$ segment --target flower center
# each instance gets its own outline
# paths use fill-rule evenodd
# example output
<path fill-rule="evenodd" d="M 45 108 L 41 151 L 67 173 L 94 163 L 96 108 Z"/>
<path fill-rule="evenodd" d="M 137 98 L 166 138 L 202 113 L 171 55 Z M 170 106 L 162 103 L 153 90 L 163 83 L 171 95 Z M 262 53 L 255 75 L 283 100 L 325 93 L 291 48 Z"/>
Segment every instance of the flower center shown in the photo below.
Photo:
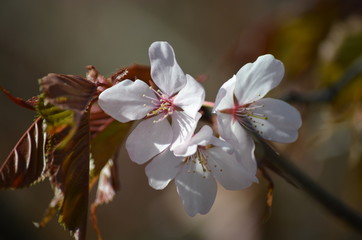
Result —
<path fill-rule="evenodd" d="M 203 172 L 202 178 L 206 178 L 206 174 L 211 173 L 214 169 L 219 171 L 222 172 L 223 170 L 216 165 L 212 166 L 209 166 L 208 160 L 208 156 L 204 148 L 199 146 L 195 154 L 192 155 L 184 158 L 183 162 L 187 165 L 191 165 L 189 167 L 189 169 L 191 169 L 186 172 L 191 174 L 191 173 L 195 174 L 196 172 L 196 166 L 192 166 L 193 163 L 193 165 L 200 164 Z"/>
<path fill-rule="evenodd" d="M 262 135 L 263 133 L 264 132 L 258 130 L 258 126 L 259 127 L 265 126 L 262 120 L 268 120 L 268 117 L 264 114 L 256 112 L 255 110 L 264 107 L 264 105 L 256 105 L 246 104 L 244 105 L 236 105 L 231 109 L 227 109 L 220 111 L 224 113 L 232 114 L 234 120 L 238 121 L 243 127 L 250 131 L 255 132 L 256 132 Z"/>
<path fill-rule="evenodd" d="M 154 107 L 155 108 L 146 115 L 147 118 L 155 116 L 160 114 L 164 115 L 159 119 L 153 121 L 154 123 L 159 122 L 165 119 L 175 111 L 175 107 L 173 103 L 173 101 L 174 97 L 170 97 L 162 92 L 161 90 L 157 90 L 157 91 L 151 87 L 149 88 L 156 94 L 156 98 L 152 97 L 150 97 L 144 94 L 143 97 L 144 97 L 151 100 L 151 103 Z M 148 106 L 145 103 L 144 106 Z"/>

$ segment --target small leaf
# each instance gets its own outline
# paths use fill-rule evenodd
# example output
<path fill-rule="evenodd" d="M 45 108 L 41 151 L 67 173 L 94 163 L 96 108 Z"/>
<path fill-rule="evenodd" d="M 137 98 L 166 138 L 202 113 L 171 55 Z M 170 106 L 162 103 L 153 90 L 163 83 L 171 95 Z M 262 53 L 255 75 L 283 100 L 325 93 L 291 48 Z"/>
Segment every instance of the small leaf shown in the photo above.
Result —
<path fill-rule="evenodd" d="M 73 136 L 67 141 L 65 145 L 60 145 L 53 151 L 52 158 L 52 166 L 55 170 L 51 178 L 52 183 L 56 188 L 60 189 L 63 194 L 63 200 L 60 205 L 59 216 L 59 222 L 63 224 L 77 239 L 85 239 L 88 207 L 89 183 L 89 160 L 90 152 L 89 147 L 90 143 L 89 134 L 89 113 L 84 113 Z"/>
<path fill-rule="evenodd" d="M 0 86 L 0 90 L 12 101 L 16 104 L 20 106 L 31 110 L 35 110 L 35 105 L 37 101 L 37 97 L 34 97 L 28 100 L 25 100 L 21 98 L 13 96 L 10 92 L 5 89 L 1 87 Z"/>
<path fill-rule="evenodd" d="M 65 145 L 70 138 L 72 137 L 75 132 L 76 128 L 76 124 L 74 117 L 74 112 L 70 110 L 63 110 L 58 107 L 53 105 L 46 102 L 44 95 L 40 95 L 38 103 L 36 106 L 36 110 L 45 121 L 46 125 L 46 131 L 49 137 L 47 148 L 48 146 L 47 152 L 51 152 L 58 144 Z"/>
<path fill-rule="evenodd" d="M 37 109 L 41 116 L 45 119 L 48 138 L 46 153 L 48 160 L 47 170 L 52 184 L 54 188 L 55 194 L 53 201 L 57 201 L 57 205 L 51 203 L 44 217 L 38 225 L 41 226 L 45 225 L 53 215 L 55 210 L 59 210 L 59 222 L 77 239 L 85 239 L 86 228 L 88 207 L 89 181 L 89 160 L 90 152 L 89 148 L 90 142 L 89 112 L 80 113 L 81 119 L 76 123 L 74 117 L 74 111 L 70 110 L 63 110 L 58 107 L 46 102 L 43 95 L 41 95 L 38 102 Z"/>
<path fill-rule="evenodd" d="M 117 84 L 116 83 L 126 79 L 134 80 L 139 79 L 144 81 L 147 83 L 151 80 L 150 71 L 150 67 L 148 66 L 139 65 L 135 64 L 126 68 L 122 68 L 119 70 L 114 74 L 111 77 L 113 84 Z"/>
<path fill-rule="evenodd" d="M 45 139 L 42 125 L 44 121 L 40 118 L 37 118 L 34 122 L 20 139 L 0 169 L 0 189 L 9 188 L 17 189 L 18 188 L 27 187 L 45 178 L 45 162 L 44 153 Z"/>
<path fill-rule="evenodd" d="M 98 135 L 101 132 L 111 123 L 115 120 L 107 114 L 101 109 L 97 103 L 94 103 L 91 108 L 90 117 L 90 127 L 91 139 L 92 139 Z"/>
<path fill-rule="evenodd" d="M 128 131 L 129 131 L 133 123 L 121 123 L 117 121 L 113 121 L 112 123 L 108 125 L 106 129 L 97 135 L 91 142 L 91 149 L 92 157 L 94 160 L 94 168 L 92 172 L 92 176 L 97 176 L 109 160 L 115 153 L 128 135 Z"/>
<path fill-rule="evenodd" d="M 41 88 L 43 92 L 39 100 L 38 107 L 38 111 L 46 121 L 47 128 L 47 132 L 51 134 L 62 132 L 64 139 L 58 142 L 63 146 L 64 146 L 74 133 L 84 112 L 87 111 L 92 101 L 95 97 L 97 93 L 97 89 L 96 84 L 79 76 L 58 74 L 51 73 L 41 79 L 40 82 Z"/>
<path fill-rule="evenodd" d="M 40 81 L 42 91 L 45 95 L 47 101 L 52 104 L 61 108 L 62 109 L 67 109 L 79 112 L 84 112 L 86 110 L 96 94 L 96 87 L 95 83 L 87 80 L 80 76 L 57 74 L 51 73 L 44 77 Z"/>

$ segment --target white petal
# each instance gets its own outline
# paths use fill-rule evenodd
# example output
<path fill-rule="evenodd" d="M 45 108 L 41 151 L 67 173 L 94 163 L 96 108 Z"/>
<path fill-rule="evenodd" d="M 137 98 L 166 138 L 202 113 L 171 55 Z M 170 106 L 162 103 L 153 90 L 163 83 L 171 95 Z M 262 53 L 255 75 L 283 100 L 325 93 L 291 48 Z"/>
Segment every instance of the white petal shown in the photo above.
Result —
<path fill-rule="evenodd" d="M 186 211 L 191 217 L 197 214 L 197 213 L 204 214 L 208 213 L 214 202 L 216 196 L 217 188 L 216 181 L 209 172 L 203 172 L 201 165 L 197 161 L 196 164 L 192 163 L 184 164 L 183 168 L 180 172 L 175 179 L 177 190 Z"/>
<path fill-rule="evenodd" d="M 177 63 L 173 49 L 167 42 L 154 42 L 149 49 L 149 55 L 151 67 L 151 75 L 153 80 L 158 87 L 165 93 L 170 96 L 179 91 L 186 83 L 186 77 L 184 73 Z"/>
<path fill-rule="evenodd" d="M 282 79 L 284 75 L 284 67 L 282 63 L 271 55 L 267 54 L 259 57 L 254 63 L 249 63 L 245 65 L 240 69 L 236 75 L 235 91 L 234 93 L 239 102 L 240 105 L 251 103 L 263 97 L 272 89 L 278 85 Z"/>
<path fill-rule="evenodd" d="M 170 146 L 171 151 L 174 151 L 176 147 L 186 144 L 185 146 L 187 145 L 191 138 L 197 125 L 197 123 L 201 115 L 198 115 L 197 119 L 192 118 L 188 115 L 183 112 L 175 111 L 172 115 L 172 122 L 173 138 L 171 148 Z"/>
<path fill-rule="evenodd" d="M 230 114 L 217 113 L 218 129 L 221 137 L 230 144 L 234 147 L 238 161 L 240 161 L 245 169 L 252 174 L 256 172 L 257 166 L 254 154 L 255 146 L 254 142 L 252 138 L 248 132 L 238 123 L 240 122 L 235 121 Z"/>
<path fill-rule="evenodd" d="M 225 109 L 230 109 L 234 107 L 234 93 L 236 78 L 235 74 L 234 76 L 222 85 L 217 94 L 213 111 L 214 113 L 217 111 Z"/>
<path fill-rule="evenodd" d="M 154 108 L 150 104 L 150 100 L 144 97 L 143 98 L 143 93 L 151 97 L 155 97 L 154 93 L 150 90 L 147 84 L 140 80 L 133 81 L 129 80 L 125 80 L 107 89 L 100 94 L 98 101 L 99 105 L 107 114 L 111 116 L 115 119 L 121 122 L 127 122 L 133 120 L 137 120 L 143 118 L 149 112 Z"/>
<path fill-rule="evenodd" d="M 213 131 L 211 127 L 207 125 L 204 125 L 192 138 L 190 142 L 190 145 L 194 145 L 205 146 L 209 144 L 210 143 L 213 136 Z"/>
<path fill-rule="evenodd" d="M 182 163 L 183 157 L 176 157 L 168 148 L 166 150 L 157 155 L 146 167 L 145 170 L 149 181 L 149 185 L 155 189 L 160 190 L 165 188 L 172 179 L 174 179 L 179 170 Z"/>
<path fill-rule="evenodd" d="M 219 147 L 225 151 L 230 154 L 234 153 L 234 148 L 227 142 L 223 139 L 221 138 L 217 138 L 214 136 L 212 136 L 210 140 L 210 144 L 215 145 L 213 146 Z"/>
<path fill-rule="evenodd" d="M 254 182 L 256 178 L 255 176 L 255 172 L 248 172 L 236 158 L 234 154 L 229 154 L 221 148 L 217 147 L 206 149 L 206 153 L 208 157 L 208 165 L 212 175 L 227 189 L 232 190 L 236 190 L 243 189 L 250 186 Z"/>
<path fill-rule="evenodd" d="M 301 126 L 302 122 L 300 114 L 294 107 L 283 101 L 276 99 L 269 98 L 265 98 L 257 101 L 249 107 L 258 106 L 264 106 L 259 108 L 252 110 L 254 113 L 266 115 L 267 119 L 252 117 L 254 122 L 253 124 L 260 133 L 262 137 L 268 140 L 284 143 L 292 142 L 296 140 L 298 136 L 298 130 Z"/>
<path fill-rule="evenodd" d="M 187 77 L 187 84 L 180 91 L 176 96 L 174 100 L 174 104 L 179 107 L 183 109 L 185 113 L 194 118 L 195 118 L 197 113 L 201 107 L 204 101 L 205 97 L 205 91 L 203 87 L 192 77 L 190 75 L 186 75 Z"/>
<path fill-rule="evenodd" d="M 200 131 L 193 136 L 188 140 L 186 138 L 185 143 L 175 147 L 173 151 L 176 156 L 190 156 L 196 153 L 198 145 L 205 146 L 210 143 L 212 136 L 213 138 L 213 133 L 212 129 L 208 125 L 204 125 L 200 130 Z"/>
<path fill-rule="evenodd" d="M 126 144 L 126 148 L 132 161 L 137 163 L 142 164 L 146 162 L 156 155 L 164 150 L 171 144 L 172 138 L 172 129 L 169 123 L 166 119 L 155 123 L 152 121 L 158 120 L 160 116 L 157 116 L 144 120 L 137 125 L 137 126 L 132 132 L 127 139 Z"/>

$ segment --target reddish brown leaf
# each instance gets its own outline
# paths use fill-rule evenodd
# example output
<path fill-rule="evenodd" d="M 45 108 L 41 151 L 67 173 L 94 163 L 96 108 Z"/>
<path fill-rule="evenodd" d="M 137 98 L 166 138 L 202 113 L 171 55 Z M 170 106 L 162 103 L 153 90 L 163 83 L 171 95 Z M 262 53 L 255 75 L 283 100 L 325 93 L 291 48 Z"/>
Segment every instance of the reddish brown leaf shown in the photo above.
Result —
<path fill-rule="evenodd" d="M 59 215 L 59 222 L 63 224 L 77 239 L 85 239 L 86 228 L 88 207 L 89 183 L 89 158 L 90 154 L 89 119 L 89 113 L 83 114 L 80 122 L 74 134 L 69 141 L 67 141 L 66 145 L 55 149 L 52 155 L 52 166 L 54 169 L 54 174 L 51 178 L 52 184 L 63 193 L 63 200 L 60 206 Z"/>
<path fill-rule="evenodd" d="M 46 157 L 60 144 L 64 146 L 68 140 L 72 137 L 76 129 L 78 121 L 76 121 L 74 116 L 74 112 L 70 110 L 63 110 L 58 107 L 48 103 L 47 104 L 45 99 L 43 93 L 38 100 L 38 104 L 36 105 L 36 109 L 39 114 L 44 120 L 46 127 L 46 131 L 48 135 L 46 153 Z"/>
<path fill-rule="evenodd" d="M 134 80 L 139 79 L 144 81 L 147 83 L 151 80 L 150 71 L 150 67 L 148 66 L 139 65 L 135 64 L 126 68 L 122 68 L 114 74 L 111 77 L 113 84 L 126 79 Z"/>
<path fill-rule="evenodd" d="M 35 110 L 35 105 L 37 101 L 37 97 L 34 97 L 28 100 L 25 100 L 21 98 L 13 96 L 10 92 L 5 89 L 1 87 L 0 86 L 0 90 L 12 101 L 16 104 L 20 106 L 31 110 Z"/>
<path fill-rule="evenodd" d="M 70 75 L 57 74 L 51 73 L 46 76 L 42 78 L 40 84 L 43 91 L 48 102 L 63 109 L 67 109 L 72 110 L 77 112 L 81 112 L 86 111 L 89 105 L 93 99 L 96 94 L 96 84 L 80 76 Z"/>
<path fill-rule="evenodd" d="M 0 188 L 20 188 L 29 186 L 32 184 L 45 178 L 45 172 L 44 146 L 45 141 L 43 129 L 43 120 L 38 117 L 35 121 L 20 139 L 0 169 Z"/>
<path fill-rule="evenodd" d="M 94 168 L 92 171 L 92 176 L 98 176 L 103 168 L 107 163 L 109 159 L 113 156 L 118 149 L 120 145 L 125 139 L 128 134 L 128 132 L 132 125 L 130 122 L 126 123 L 121 123 L 117 121 L 113 121 L 112 123 L 108 125 L 105 129 L 92 139 L 91 144 L 91 148 L 92 158 L 94 161 Z"/>
<path fill-rule="evenodd" d="M 91 139 L 92 139 L 98 135 L 101 132 L 111 123 L 115 120 L 114 119 L 108 115 L 101 109 L 97 103 L 94 103 L 91 108 L 90 117 L 90 127 Z M 111 156 L 113 154 L 112 152 Z"/>

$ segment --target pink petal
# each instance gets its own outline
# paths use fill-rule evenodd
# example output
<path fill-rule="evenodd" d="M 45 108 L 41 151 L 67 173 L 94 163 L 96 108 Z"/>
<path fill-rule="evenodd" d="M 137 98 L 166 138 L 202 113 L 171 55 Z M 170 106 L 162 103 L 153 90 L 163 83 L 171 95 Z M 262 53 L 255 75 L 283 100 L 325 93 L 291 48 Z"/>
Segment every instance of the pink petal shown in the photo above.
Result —
<path fill-rule="evenodd" d="M 174 104 L 183 109 L 185 113 L 194 118 L 195 118 L 197 113 L 201 107 L 204 101 L 205 97 L 205 91 L 203 87 L 193 78 L 189 75 L 186 75 L 187 79 L 187 83 L 180 91 L 176 96 L 174 100 Z"/>
<path fill-rule="evenodd" d="M 150 104 L 150 100 L 142 96 L 144 94 L 151 97 L 155 97 L 154 93 L 150 90 L 147 84 L 140 80 L 133 81 L 129 80 L 125 80 L 107 89 L 101 93 L 99 97 L 98 102 L 101 108 L 109 115 L 115 119 L 121 122 L 127 122 L 133 120 L 137 120 L 143 118 L 149 112 L 154 108 Z"/>
<path fill-rule="evenodd" d="M 236 155 L 238 160 L 243 166 L 246 170 L 252 174 L 255 174 L 257 167 L 256 161 L 254 156 L 255 144 L 251 136 L 238 122 L 234 120 L 230 114 L 217 113 L 218 129 L 221 137 L 231 145 L 233 146 Z"/>
<path fill-rule="evenodd" d="M 260 106 L 264 107 L 254 108 L 253 112 L 259 115 L 264 115 L 267 119 L 256 117 L 251 116 L 255 122 L 253 124 L 259 132 L 262 137 L 268 140 L 273 141 L 284 143 L 292 142 L 296 140 L 298 136 L 298 130 L 301 126 L 302 122 L 300 114 L 294 107 L 283 101 L 276 99 L 269 98 L 265 98 L 257 101 L 249 107 Z"/>
<path fill-rule="evenodd" d="M 214 202 L 216 196 L 217 188 L 216 181 L 209 172 L 203 172 L 202 167 L 197 160 L 196 164 L 192 163 L 185 164 L 180 172 L 175 179 L 177 190 L 186 211 L 190 216 L 195 216 L 197 213 L 204 214 L 208 213 L 212 206 Z"/>
<path fill-rule="evenodd" d="M 144 120 L 138 124 L 136 128 L 132 132 L 127 139 L 126 144 L 126 148 L 132 161 L 141 164 L 145 163 L 153 157 L 161 152 L 167 148 L 170 144 L 172 140 L 172 129 L 168 121 L 164 120 L 155 123 L 152 121 L 158 120 L 160 116 L 159 115 L 154 117 Z"/>
<path fill-rule="evenodd" d="M 213 147 L 206 150 L 208 158 L 208 163 L 211 173 L 226 189 L 233 190 L 237 190 L 246 188 L 250 186 L 253 182 L 257 182 L 256 175 L 255 177 L 255 172 L 250 172 L 245 169 L 242 165 L 236 158 L 234 154 L 230 154 L 225 151 L 221 148 L 217 147 Z"/>
<path fill-rule="evenodd" d="M 217 95 L 216 98 L 214 107 L 213 112 L 214 112 L 226 109 L 230 109 L 234 107 L 234 93 L 236 78 L 235 74 L 234 76 L 223 84 L 219 90 Z"/>
<path fill-rule="evenodd" d="M 259 57 L 254 63 L 249 63 L 245 65 L 240 69 L 236 75 L 235 91 L 234 93 L 239 102 L 240 105 L 251 103 L 263 97 L 272 89 L 278 85 L 281 81 L 284 75 L 284 67 L 282 63 L 271 55 L 267 54 Z"/>
<path fill-rule="evenodd" d="M 182 163 L 183 157 L 176 157 L 168 148 L 166 150 L 157 155 L 146 167 L 146 174 L 149 181 L 149 185 L 155 189 L 160 190 L 165 188 L 171 180 L 175 178 L 176 174 L 180 171 L 180 166 Z"/>
<path fill-rule="evenodd" d="M 184 73 L 177 63 L 173 49 L 167 42 L 155 42 L 150 45 L 149 51 L 149 55 L 151 67 L 151 74 L 152 78 L 156 85 L 160 88 L 162 92 L 170 96 L 179 91 L 184 87 L 187 81 Z"/>

